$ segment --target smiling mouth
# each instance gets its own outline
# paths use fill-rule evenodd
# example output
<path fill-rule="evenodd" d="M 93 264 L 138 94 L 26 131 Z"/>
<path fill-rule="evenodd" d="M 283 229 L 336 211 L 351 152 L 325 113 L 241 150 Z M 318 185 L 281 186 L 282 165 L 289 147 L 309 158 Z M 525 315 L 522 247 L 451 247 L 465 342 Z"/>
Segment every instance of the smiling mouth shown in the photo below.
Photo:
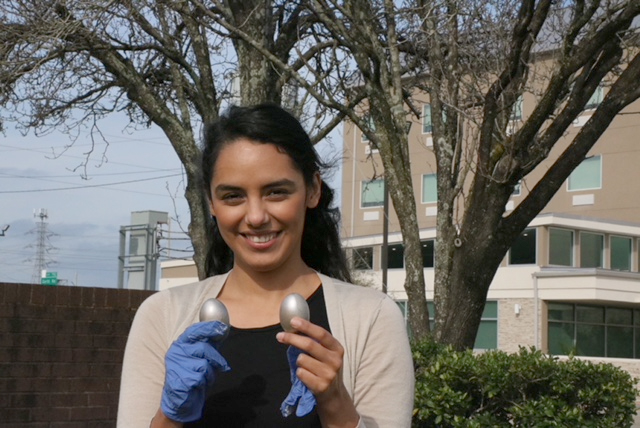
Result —
<path fill-rule="evenodd" d="M 257 244 L 266 243 L 274 239 L 275 239 L 278 234 L 279 233 L 271 233 L 267 234 L 257 235 L 252 235 L 244 234 L 245 237 L 252 242 Z"/>

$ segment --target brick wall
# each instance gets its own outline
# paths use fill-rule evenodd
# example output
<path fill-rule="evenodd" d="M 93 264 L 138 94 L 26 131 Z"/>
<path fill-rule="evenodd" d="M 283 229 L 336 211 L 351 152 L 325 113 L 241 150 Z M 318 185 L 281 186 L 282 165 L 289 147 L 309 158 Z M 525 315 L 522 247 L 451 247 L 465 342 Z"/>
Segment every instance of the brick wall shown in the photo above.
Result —
<path fill-rule="evenodd" d="M 82 428 L 115 427 L 122 359 L 127 336 L 136 309 L 151 292 L 143 291 L 80 287 L 51 287 L 39 285 L 0 283 L 0 428 L 51 428 L 55 427 Z"/>

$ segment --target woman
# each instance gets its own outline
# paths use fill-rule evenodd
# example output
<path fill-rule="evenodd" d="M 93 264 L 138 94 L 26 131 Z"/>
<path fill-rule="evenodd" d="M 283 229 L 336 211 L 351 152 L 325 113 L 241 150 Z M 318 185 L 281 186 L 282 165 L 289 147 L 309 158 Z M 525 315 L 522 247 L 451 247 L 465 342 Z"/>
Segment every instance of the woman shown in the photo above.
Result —
<path fill-rule="evenodd" d="M 208 264 L 215 275 L 203 281 L 154 294 L 140 306 L 132 326 L 124 358 L 118 420 L 120 428 L 155 427 L 410 427 L 414 380 L 410 349 L 401 313 L 393 301 L 378 291 L 348 284 L 349 274 L 339 240 L 337 211 L 331 207 L 333 192 L 321 179 L 321 163 L 305 131 L 294 117 L 275 105 L 267 104 L 249 108 L 232 107 L 227 114 L 209 127 L 205 136 L 202 170 L 214 224 L 214 237 Z M 279 324 L 279 306 L 289 293 L 300 293 L 310 304 L 311 320 L 293 319 L 297 333 L 284 332 Z M 231 325 L 226 339 L 227 327 L 218 322 L 197 323 L 201 303 L 214 296 L 229 310 Z"/>

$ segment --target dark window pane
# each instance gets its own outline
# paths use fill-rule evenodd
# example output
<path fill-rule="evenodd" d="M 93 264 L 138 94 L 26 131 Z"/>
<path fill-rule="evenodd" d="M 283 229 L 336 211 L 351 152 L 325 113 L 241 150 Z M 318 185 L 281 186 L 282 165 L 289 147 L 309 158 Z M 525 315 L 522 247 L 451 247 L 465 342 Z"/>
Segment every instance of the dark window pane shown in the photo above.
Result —
<path fill-rule="evenodd" d="M 388 269 L 399 269 L 404 268 L 404 249 L 402 244 L 388 245 Z"/>
<path fill-rule="evenodd" d="M 634 309 L 634 325 L 636 326 L 640 326 L 640 310 L 636 309 L 635 311 Z"/>
<path fill-rule="evenodd" d="M 588 233 L 580 233 L 580 267 L 595 268 L 602 267 L 603 251 L 604 239 L 603 235 Z"/>
<path fill-rule="evenodd" d="M 515 241 L 512 246 L 510 252 L 510 257 L 509 264 L 536 264 L 536 229 L 532 228 L 524 230 L 521 234 Z"/>
<path fill-rule="evenodd" d="M 604 323 L 604 307 L 588 306 L 577 305 L 576 310 L 577 314 L 576 318 L 578 322 L 597 323 Z"/>
<path fill-rule="evenodd" d="M 612 236 L 610 240 L 611 248 L 611 257 L 610 261 L 611 265 L 611 269 L 626 271 L 631 271 L 632 238 Z"/>
<path fill-rule="evenodd" d="M 567 323 L 549 322 L 548 327 L 548 337 L 549 353 L 555 355 L 567 355 L 572 354 L 575 348 L 574 343 L 574 323 Z"/>
<path fill-rule="evenodd" d="M 489 321 L 483 320 L 480 324 L 477 334 L 474 346 L 474 349 L 497 349 L 497 321 Z"/>
<path fill-rule="evenodd" d="M 635 330 L 634 328 L 635 350 L 635 357 L 636 359 L 640 359 L 640 329 L 636 328 Z"/>
<path fill-rule="evenodd" d="M 576 324 L 576 347 L 577 351 L 576 354 L 580 356 L 584 356 L 605 357 L 605 329 L 604 325 Z"/>
<path fill-rule="evenodd" d="M 573 231 L 562 229 L 549 229 L 549 264 L 553 265 L 568 266 L 573 266 Z"/>
<path fill-rule="evenodd" d="M 609 324 L 625 325 L 632 326 L 632 316 L 633 314 L 632 309 L 622 308 L 614 308 L 608 307 L 606 310 L 606 323 Z"/>
<path fill-rule="evenodd" d="M 548 303 L 548 319 L 551 321 L 574 321 L 574 305 L 570 304 L 554 303 Z"/>
<path fill-rule="evenodd" d="M 629 327 L 621 327 L 607 326 L 607 357 L 616 358 L 633 358 L 633 328 Z"/>
<path fill-rule="evenodd" d="M 421 245 L 423 261 L 423 267 L 428 268 L 433 268 L 434 264 L 435 252 L 434 254 L 435 246 L 435 240 L 427 240 L 425 241 L 421 241 Z"/>
<path fill-rule="evenodd" d="M 371 270 L 373 266 L 373 247 L 363 247 L 361 248 L 354 248 L 352 251 L 352 258 L 353 268 L 356 270 Z"/>
<path fill-rule="evenodd" d="M 494 301 L 487 301 L 484 308 L 482 315 L 482 319 L 497 319 L 498 317 L 498 302 Z"/>

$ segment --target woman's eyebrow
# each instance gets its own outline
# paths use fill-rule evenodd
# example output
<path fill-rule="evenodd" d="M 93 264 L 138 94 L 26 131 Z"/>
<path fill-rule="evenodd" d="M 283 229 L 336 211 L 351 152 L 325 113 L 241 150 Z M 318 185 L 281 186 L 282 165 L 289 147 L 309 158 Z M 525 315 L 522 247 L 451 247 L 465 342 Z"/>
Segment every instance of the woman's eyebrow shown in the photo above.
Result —
<path fill-rule="evenodd" d="M 296 185 L 294 181 L 287 179 L 283 179 L 268 184 L 264 187 L 266 188 L 281 187 L 295 187 Z"/>

